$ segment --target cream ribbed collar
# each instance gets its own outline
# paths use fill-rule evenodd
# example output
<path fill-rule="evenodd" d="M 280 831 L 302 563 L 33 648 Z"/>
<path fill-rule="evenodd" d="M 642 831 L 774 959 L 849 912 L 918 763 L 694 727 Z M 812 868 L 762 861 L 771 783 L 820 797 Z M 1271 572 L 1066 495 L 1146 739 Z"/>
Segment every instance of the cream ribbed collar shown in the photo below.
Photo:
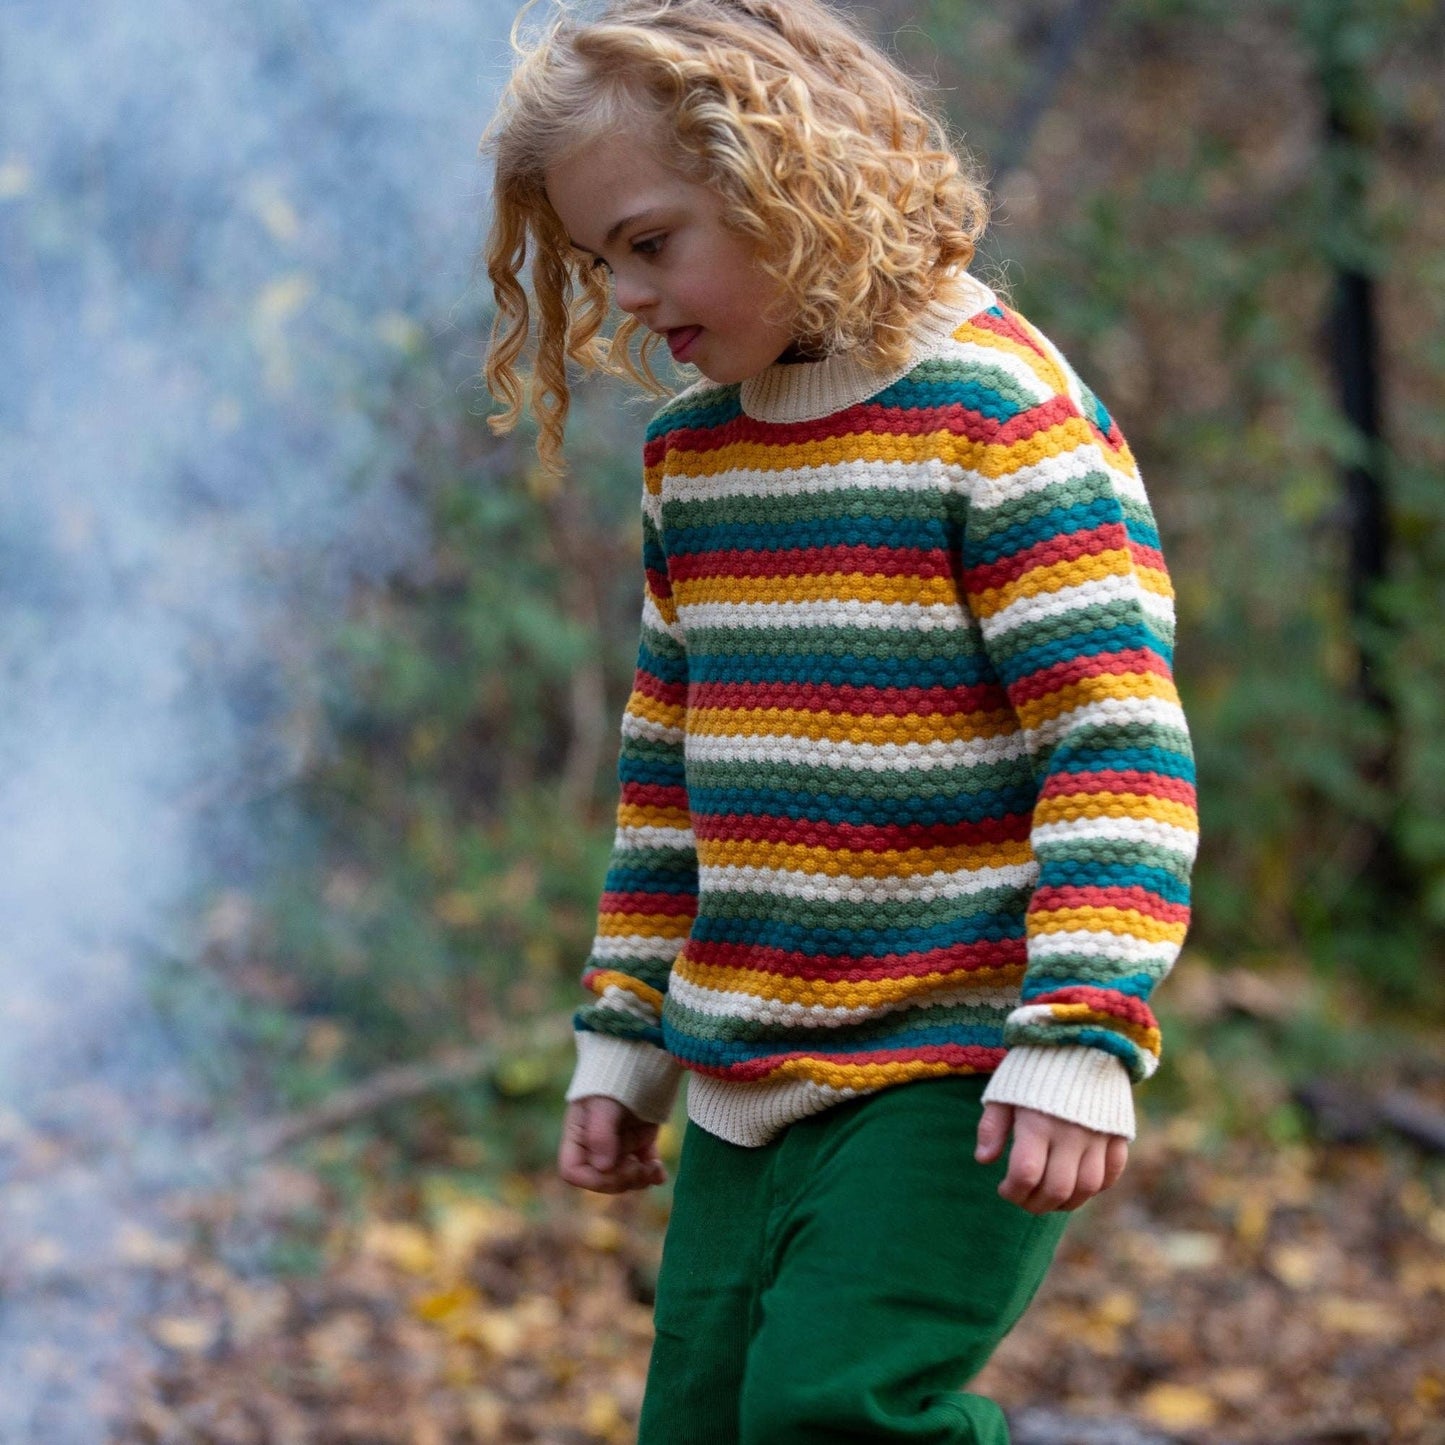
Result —
<path fill-rule="evenodd" d="M 921 361 L 945 351 L 952 334 L 966 319 L 997 303 L 997 296 L 987 285 L 963 271 L 953 278 L 950 294 L 935 299 L 916 320 L 910 332 L 911 350 L 906 361 L 884 371 L 865 368 L 852 353 L 833 354 L 814 361 L 776 362 L 740 382 L 740 405 L 748 417 L 767 422 L 801 422 L 820 418 L 868 399 L 904 376 Z"/>

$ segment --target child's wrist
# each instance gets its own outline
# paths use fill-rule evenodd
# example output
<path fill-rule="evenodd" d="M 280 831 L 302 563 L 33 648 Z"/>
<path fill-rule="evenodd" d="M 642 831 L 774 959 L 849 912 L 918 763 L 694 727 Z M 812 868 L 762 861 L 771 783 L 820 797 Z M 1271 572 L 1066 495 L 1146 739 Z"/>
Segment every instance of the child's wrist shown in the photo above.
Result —
<path fill-rule="evenodd" d="M 1100 1133 L 1117 1135 L 1133 1140 L 1136 1130 L 1132 1085 L 1122 1063 L 1111 1053 L 1094 1047 L 1072 1044 L 1053 1046 L 1026 1044 L 1010 1049 L 990 1079 L 982 1097 L 984 1103 L 1007 1103 L 1066 1119 Z"/>

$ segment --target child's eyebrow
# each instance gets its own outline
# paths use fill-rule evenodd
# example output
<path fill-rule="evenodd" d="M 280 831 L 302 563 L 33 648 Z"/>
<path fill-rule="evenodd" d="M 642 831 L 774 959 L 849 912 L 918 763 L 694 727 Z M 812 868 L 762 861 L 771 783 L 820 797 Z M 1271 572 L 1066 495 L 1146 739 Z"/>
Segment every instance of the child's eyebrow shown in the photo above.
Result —
<path fill-rule="evenodd" d="M 618 220 L 609 230 L 604 240 L 604 245 L 610 245 L 622 230 L 628 226 L 646 219 L 665 208 L 653 206 Z M 591 254 L 597 254 L 568 237 L 569 243 L 577 249 L 585 251 Z"/>

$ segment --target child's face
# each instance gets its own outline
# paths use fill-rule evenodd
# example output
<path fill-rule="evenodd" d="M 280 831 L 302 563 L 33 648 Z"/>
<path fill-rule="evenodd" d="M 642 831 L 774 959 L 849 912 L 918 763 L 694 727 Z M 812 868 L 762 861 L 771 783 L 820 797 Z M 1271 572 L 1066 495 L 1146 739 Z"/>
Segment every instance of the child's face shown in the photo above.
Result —
<path fill-rule="evenodd" d="M 749 243 L 721 225 L 722 197 L 666 165 L 643 140 L 611 136 L 597 140 L 546 170 L 545 191 L 573 244 L 600 257 L 612 272 L 616 304 L 655 332 L 666 333 L 674 358 L 696 366 L 703 375 L 719 383 L 737 382 L 773 363 L 793 339 L 790 327 L 762 320 L 762 313 L 779 289 L 756 267 Z"/>

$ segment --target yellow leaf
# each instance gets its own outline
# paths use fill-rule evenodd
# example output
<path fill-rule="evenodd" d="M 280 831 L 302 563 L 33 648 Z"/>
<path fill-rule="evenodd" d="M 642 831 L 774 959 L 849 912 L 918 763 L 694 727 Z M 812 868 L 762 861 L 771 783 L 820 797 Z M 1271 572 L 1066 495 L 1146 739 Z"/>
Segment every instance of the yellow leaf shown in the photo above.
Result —
<path fill-rule="evenodd" d="M 267 283 L 256 296 L 255 307 L 255 318 L 264 325 L 281 324 L 302 307 L 315 291 L 315 282 L 304 273 L 294 273 L 288 276 L 278 277 Z"/>
<path fill-rule="evenodd" d="M 463 1270 L 481 1246 L 497 1241 L 515 1239 L 525 1231 L 526 1221 L 520 1214 L 495 1201 L 477 1196 L 465 1196 L 443 1203 L 435 1212 L 435 1245 L 441 1271 L 449 1276 Z"/>
<path fill-rule="evenodd" d="M 412 1303 L 412 1310 L 418 1317 L 431 1322 L 439 1322 L 477 1304 L 479 1298 L 476 1291 L 467 1285 L 457 1285 L 451 1288 L 419 1297 Z"/>
<path fill-rule="evenodd" d="M 1426 1370 L 1419 1376 L 1413 1388 L 1413 1394 L 1417 1403 L 1426 1408 L 1445 1403 L 1445 1372 Z"/>
<path fill-rule="evenodd" d="M 1396 1273 L 1396 1281 L 1403 1294 L 1412 1299 L 1428 1293 L 1445 1293 L 1445 1259 L 1410 1259 L 1401 1264 Z"/>
<path fill-rule="evenodd" d="M 179 1353 L 198 1354 L 208 1350 L 216 1341 L 219 1331 L 215 1321 L 193 1316 L 164 1316 L 152 1321 L 151 1329 L 152 1336 L 164 1346 Z"/>
<path fill-rule="evenodd" d="M 512 1309 L 513 1317 L 526 1328 L 542 1331 L 554 1330 L 560 1325 L 562 1318 L 561 1306 L 548 1294 L 535 1293 L 524 1296 Z"/>
<path fill-rule="evenodd" d="M 1267 1234 L 1272 1212 L 1272 1203 L 1268 1198 L 1254 1194 L 1248 1194 L 1240 1201 L 1235 1218 L 1235 1234 L 1243 1244 L 1250 1246 L 1258 1244 Z"/>
<path fill-rule="evenodd" d="M 608 1440 L 625 1425 L 616 1402 L 611 1395 L 600 1392 L 592 1392 L 587 1398 L 583 1413 L 583 1428 L 589 1433 Z"/>
<path fill-rule="evenodd" d="M 414 353 L 419 349 L 426 336 L 423 330 L 414 320 L 403 313 L 395 311 L 387 311 L 376 318 L 373 324 L 373 330 L 380 339 L 397 350 L 406 353 Z"/>
<path fill-rule="evenodd" d="M 507 1412 L 505 1403 L 501 1397 L 491 1390 L 479 1388 L 469 1391 L 464 1400 L 464 1408 L 471 1435 L 476 1445 L 502 1445 Z"/>
<path fill-rule="evenodd" d="M 1341 1295 L 1329 1295 L 1319 1300 L 1316 1307 L 1317 1316 L 1321 1325 L 1327 1330 L 1377 1339 L 1392 1338 L 1401 1332 L 1402 1322 L 1397 1312 L 1378 1302 Z"/>
<path fill-rule="evenodd" d="M 362 1233 L 361 1243 L 363 1251 L 410 1273 L 421 1275 L 431 1272 L 435 1265 L 435 1252 L 431 1241 L 425 1231 L 414 1225 L 377 1220 L 367 1223 Z"/>
<path fill-rule="evenodd" d="M 1445 1208 L 1435 1208 L 1430 1212 L 1427 1222 L 1427 1229 L 1430 1235 L 1441 1245 L 1445 1245 Z"/>
<path fill-rule="evenodd" d="M 587 1219 L 583 1227 L 583 1241 L 590 1248 L 602 1251 L 615 1251 L 620 1248 L 623 1240 L 623 1233 L 616 1221 L 605 1216 L 598 1215 Z"/>
<path fill-rule="evenodd" d="M 1317 1252 L 1308 1246 L 1296 1245 L 1281 1245 L 1270 1251 L 1267 1260 L 1268 1267 L 1279 1281 L 1292 1289 L 1301 1290 L 1306 1288 L 1316 1280 L 1319 1270 L 1319 1260 Z"/>
<path fill-rule="evenodd" d="M 1213 1372 L 1209 1378 L 1210 1392 L 1238 1408 L 1248 1407 L 1264 1397 L 1269 1385 L 1268 1372 L 1259 1366 L 1228 1366 Z"/>
<path fill-rule="evenodd" d="M 1195 1387 L 1164 1382 L 1154 1386 L 1145 1393 L 1140 1402 L 1144 1413 L 1153 1422 L 1170 1429 L 1191 1429 L 1207 1427 L 1215 1423 L 1219 1410 L 1214 1399 L 1203 1391 Z"/>
<path fill-rule="evenodd" d="M 525 1330 L 523 1324 L 510 1311 L 478 1311 L 467 1319 L 468 1336 L 498 1357 L 509 1358 L 521 1353 L 525 1343 Z"/>
<path fill-rule="evenodd" d="M 1098 1318 L 1110 1325 L 1120 1326 L 1130 1324 L 1137 1318 L 1139 1311 L 1137 1299 L 1132 1293 L 1121 1289 L 1115 1289 L 1106 1293 L 1094 1306 L 1094 1312 Z"/>
<path fill-rule="evenodd" d="M 118 1230 L 116 1243 L 118 1254 L 126 1263 L 165 1270 L 172 1270 L 180 1267 L 185 1261 L 185 1247 L 177 1241 L 164 1239 L 137 1224 L 127 1223 Z"/>
<path fill-rule="evenodd" d="M 1207 1269 L 1217 1265 L 1222 1255 L 1222 1241 L 1219 1236 L 1204 1231 L 1176 1230 L 1165 1234 L 1160 1241 L 1162 1251 L 1169 1264 L 1178 1270 Z"/>

